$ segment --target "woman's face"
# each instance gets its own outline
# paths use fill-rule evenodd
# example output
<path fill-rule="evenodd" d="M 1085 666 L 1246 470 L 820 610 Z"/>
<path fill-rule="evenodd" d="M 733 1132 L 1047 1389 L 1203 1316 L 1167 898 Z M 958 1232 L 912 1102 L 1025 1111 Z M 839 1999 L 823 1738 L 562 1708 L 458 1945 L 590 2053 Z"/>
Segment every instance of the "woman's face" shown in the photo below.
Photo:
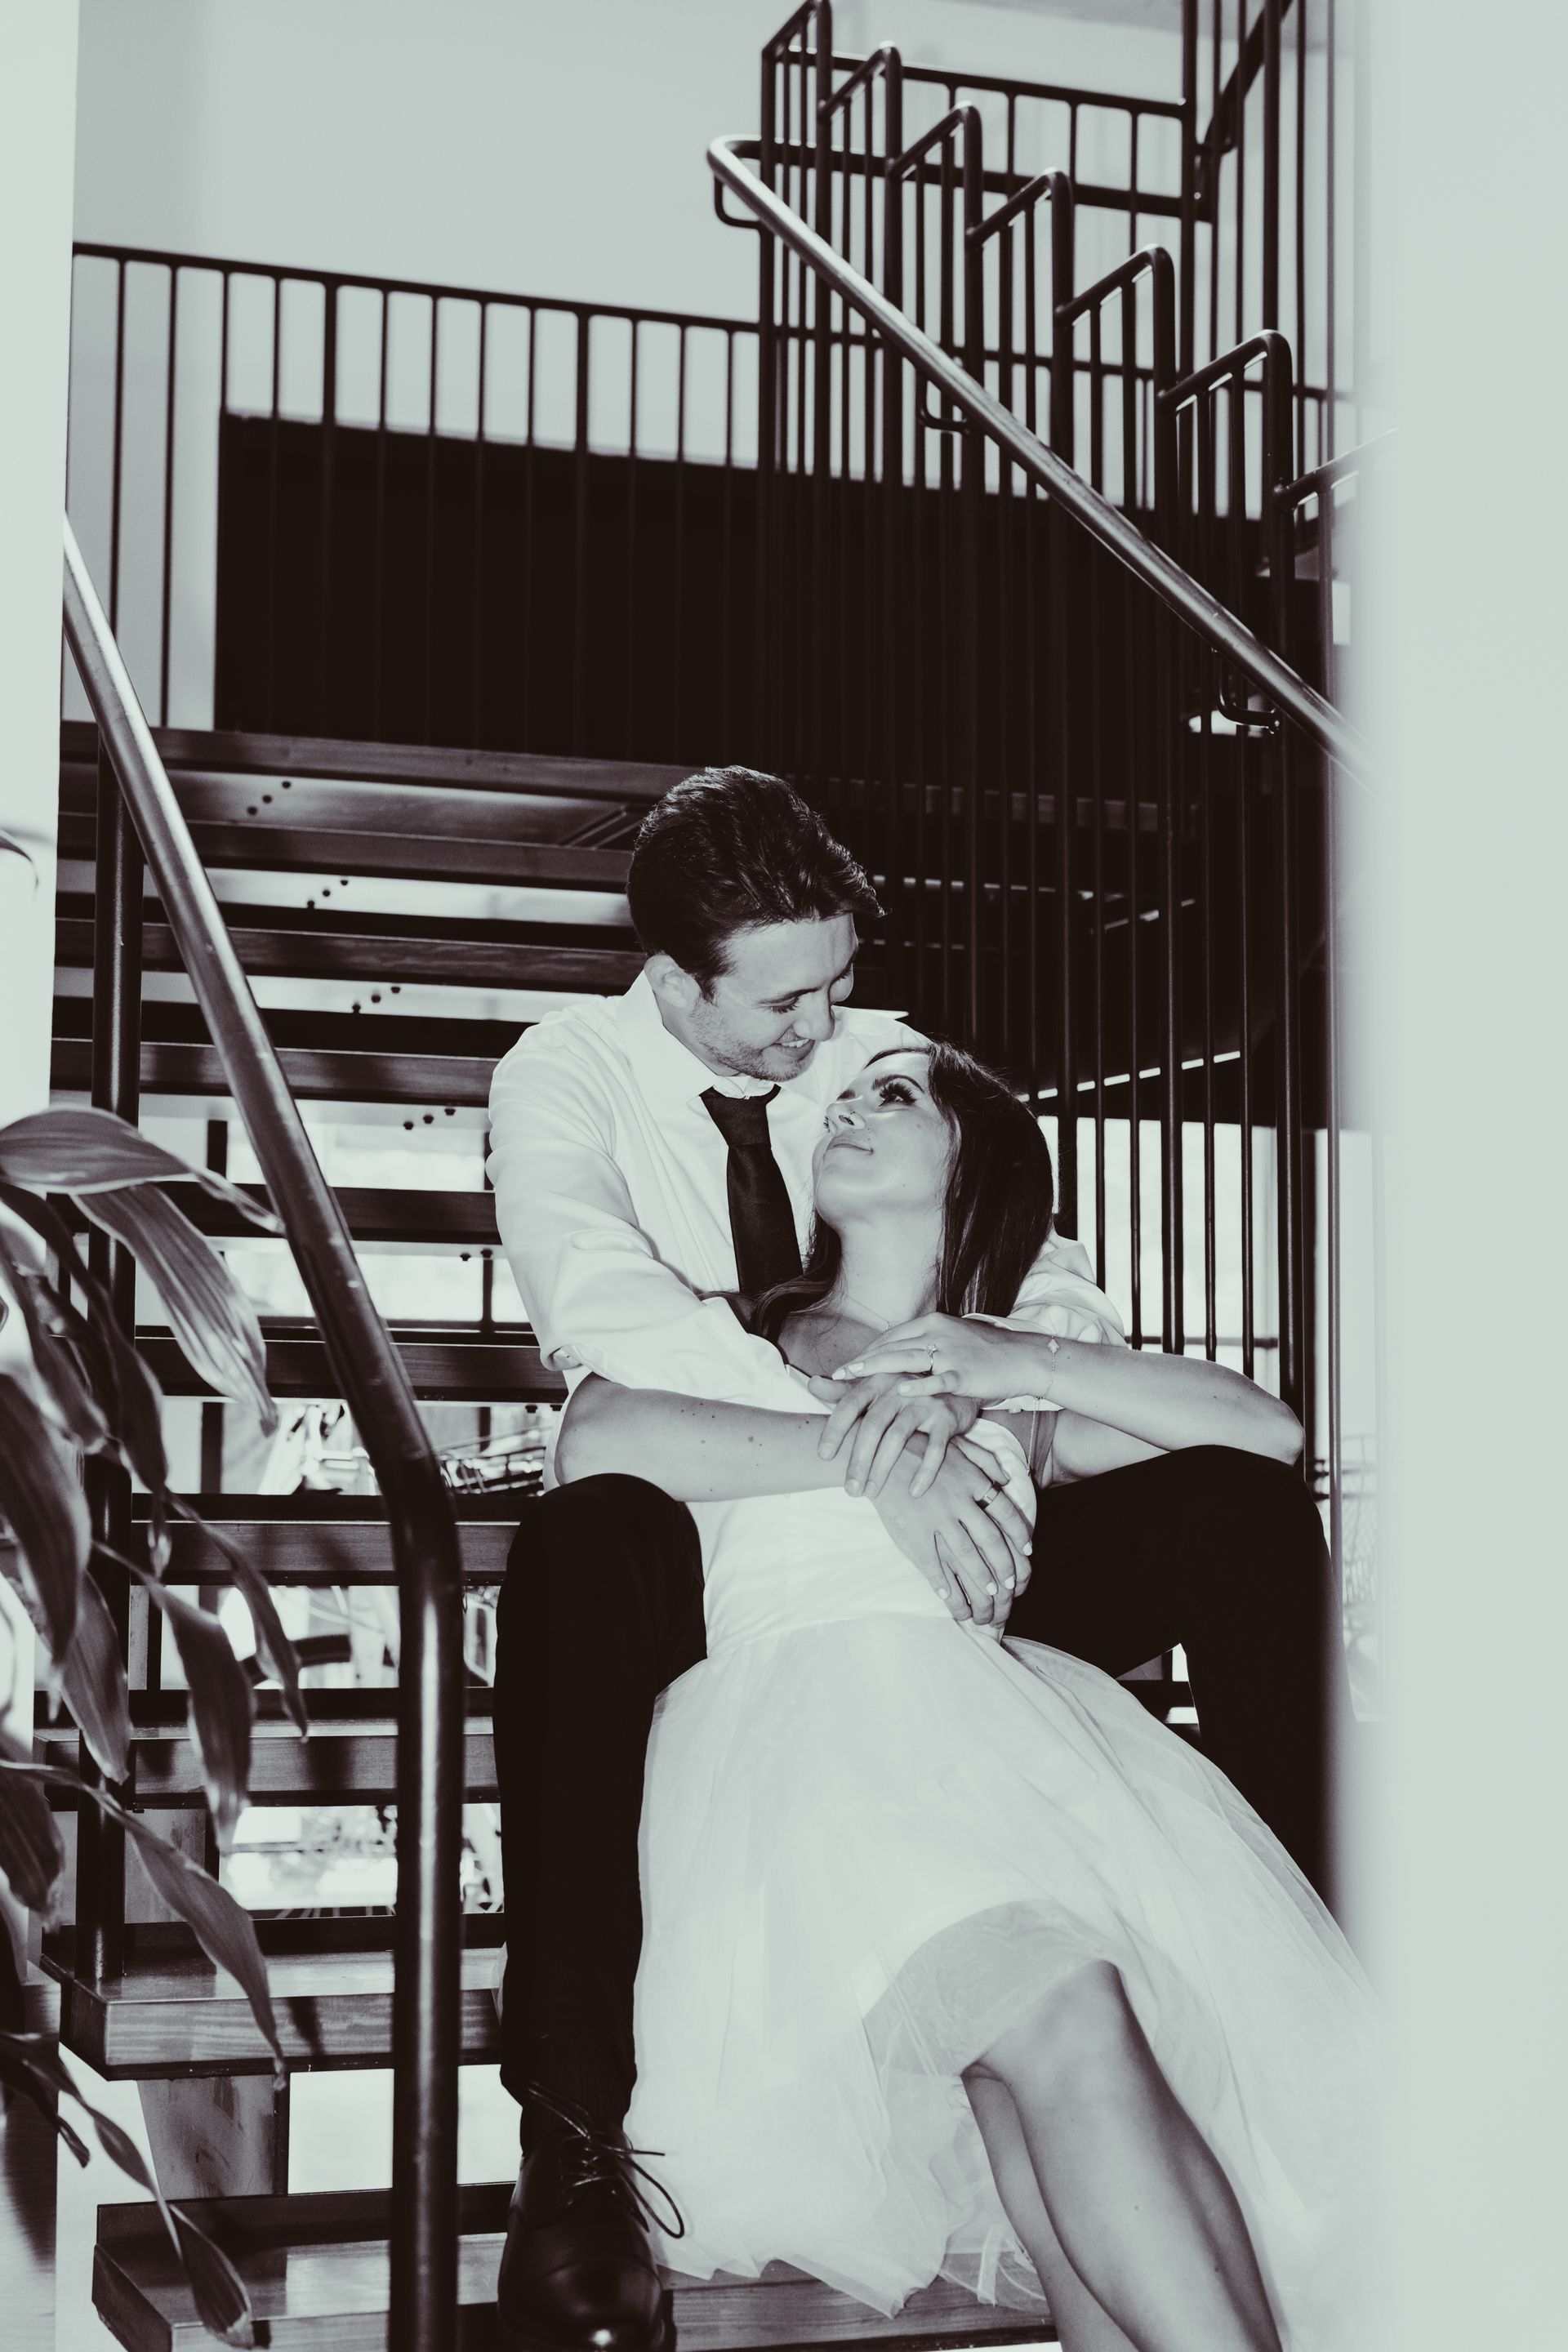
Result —
<path fill-rule="evenodd" d="M 868 1211 L 939 1210 L 943 1202 L 953 1138 L 945 1117 L 933 1100 L 929 1087 L 929 1055 L 915 1048 L 874 1058 L 829 1108 L 813 1163 L 816 1208 L 825 1223 L 837 1230 Z"/>

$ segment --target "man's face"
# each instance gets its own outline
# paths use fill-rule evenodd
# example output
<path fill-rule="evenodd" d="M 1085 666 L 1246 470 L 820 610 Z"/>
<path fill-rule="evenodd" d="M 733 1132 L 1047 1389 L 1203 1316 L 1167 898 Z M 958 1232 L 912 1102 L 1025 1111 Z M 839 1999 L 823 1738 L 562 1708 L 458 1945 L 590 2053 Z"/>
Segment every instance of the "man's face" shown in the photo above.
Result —
<path fill-rule="evenodd" d="M 679 1027 L 685 1040 L 711 1067 L 776 1081 L 792 1079 L 805 1069 L 817 1045 L 832 1034 L 835 1007 L 850 994 L 858 938 L 853 916 L 760 926 L 735 933 L 729 941 L 729 968 L 714 980 L 710 996 L 697 992 L 681 1010 Z"/>

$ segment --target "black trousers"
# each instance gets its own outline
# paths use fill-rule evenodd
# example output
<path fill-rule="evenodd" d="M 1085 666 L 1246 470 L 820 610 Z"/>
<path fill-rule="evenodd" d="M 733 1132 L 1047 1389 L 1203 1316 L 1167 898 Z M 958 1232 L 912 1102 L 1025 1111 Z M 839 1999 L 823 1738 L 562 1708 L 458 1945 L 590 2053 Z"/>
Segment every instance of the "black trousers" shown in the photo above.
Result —
<path fill-rule="evenodd" d="M 517 2097 L 535 2080 L 610 2122 L 624 2116 L 633 2085 L 632 1993 L 641 1939 L 637 1847 L 647 1739 L 658 1694 L 706 1653 L 702 1588 L 697 1529 L 687 1508 L 640 1479 L 604 1475 L 546 1494 L 529 1514 L 513 1546 L 499 1609 L 494 1724 L 510 1942 L 502 2022 L 502 2079 Z M 1031 1584 L 1014 1607 L 1008 1629 L 1120 1675 L 1178 1643 L 1185 1647 L 1204 1749 L 1256 1808 L 1327 1896 L 1327 1758 L 1345 1695 L 1328 1557 L 1317 1512 L 1298 1471 L 1227 1448 L 1188 1449 L 1040 1494 Z"/>

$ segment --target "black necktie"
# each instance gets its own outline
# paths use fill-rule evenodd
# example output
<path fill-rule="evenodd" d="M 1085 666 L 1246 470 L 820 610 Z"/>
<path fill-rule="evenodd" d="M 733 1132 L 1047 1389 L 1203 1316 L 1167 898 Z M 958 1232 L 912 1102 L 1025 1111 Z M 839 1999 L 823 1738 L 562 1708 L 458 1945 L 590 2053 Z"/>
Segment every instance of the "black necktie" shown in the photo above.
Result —
<path fill-rule="evenodd" d="M 778 1091 L 775 1086 L 768 1095 L 737 1098 L 710 1088 L 700 1098 L 728 1144 L 727 1191 L 740 1292 L 753 1301 L 775 1285 L 800 1274 L 801 1265 L 793 1211 L 784 1177 L 774 1158 L 770 1140 L 767 1107 Z"/>

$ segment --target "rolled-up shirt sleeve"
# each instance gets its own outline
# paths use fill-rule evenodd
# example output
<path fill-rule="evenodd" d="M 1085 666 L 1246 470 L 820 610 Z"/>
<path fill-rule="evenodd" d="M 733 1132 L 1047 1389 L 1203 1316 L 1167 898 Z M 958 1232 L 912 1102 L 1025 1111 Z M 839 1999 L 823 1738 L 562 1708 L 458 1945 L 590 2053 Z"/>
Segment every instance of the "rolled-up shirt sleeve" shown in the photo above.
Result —
<path fill-rule="evenodd" d="M 659 1257 L 638 1224 L 629 1187 L 614 1157 L 609 1115 L 568 1056 L 515 1050 L 498 1066 L 490 1097 L 491 1150 L 487 1169 L 494 1187 L 500 1241 L 546 1360 L 569 1374 L 592 1371 L 627 1388 L 654 1389 L 785 1411 L 801 1409 L 785 1365 L 774 1347 L 746 1333 L 722 1297 L 701 1297 Z"/>
<path fill-rule="evenodd" d="M 1095 1282 L 1087 1251 L 1077 1239 L 1052 1234 L 1025 1280 L 1011 1315 L 981 1318 L 1062 1339 L 1121 1346 L 1127 1345 L 1120 1313 Z M 989 1409 L 997 1412 L 1057 1411 L 1048 1399 L 1015 1397 Z"/>

